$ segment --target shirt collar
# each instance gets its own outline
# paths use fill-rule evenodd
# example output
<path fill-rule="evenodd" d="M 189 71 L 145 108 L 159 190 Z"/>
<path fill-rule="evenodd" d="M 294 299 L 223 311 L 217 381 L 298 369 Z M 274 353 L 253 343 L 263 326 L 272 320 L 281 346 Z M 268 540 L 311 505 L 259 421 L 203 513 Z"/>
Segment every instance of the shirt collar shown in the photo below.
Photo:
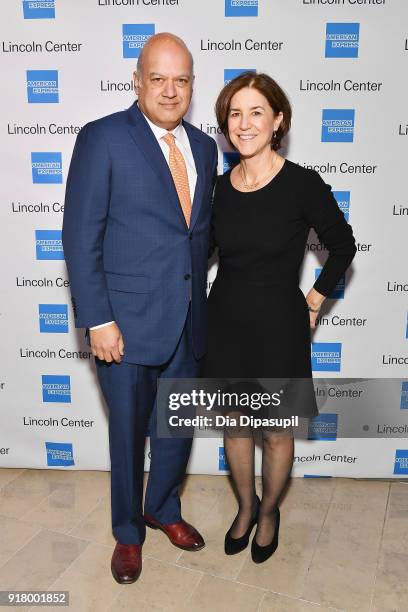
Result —
<path fill-rule="evenodd" d="M 183 141 L 184 131 L 183 125 L 181 121 L 174 129 L 169 131 L 155 124 L 141 111 L 143 115 L 151 129 L 156 139 L 159 140 L 169 132 L 173 134 L 178 141 Z"/>

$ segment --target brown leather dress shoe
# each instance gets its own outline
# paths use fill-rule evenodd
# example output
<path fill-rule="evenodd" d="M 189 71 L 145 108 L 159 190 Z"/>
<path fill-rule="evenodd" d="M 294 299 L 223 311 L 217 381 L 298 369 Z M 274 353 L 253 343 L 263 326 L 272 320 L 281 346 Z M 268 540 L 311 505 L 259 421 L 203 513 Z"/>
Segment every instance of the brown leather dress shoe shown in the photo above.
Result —
<path fill-rule="evenodd" d="M 164 524 L 160 523 L 155 519 L 146 513 L 144 517 L 146 525 L 154 529 L 160 529 L 167 535 L 172 544 L 184 550 L 191 551 L 196 551 L 201 549 L 205 546 L 205 542 L 199 532 L 190 524 L 183 520 L 182 521 L 170 524 Z"/>
<path fill-rule="evenodd" d="M 139 578 L 142 568 L 142 557 L 141 553 L 142 549 L 142 545 L 128 545 L 117 542 L 117 543 L 112 556 L 111 567 L 112 574 L 116 581 L 121 584 L 129 584 L 134 582 Z"/>

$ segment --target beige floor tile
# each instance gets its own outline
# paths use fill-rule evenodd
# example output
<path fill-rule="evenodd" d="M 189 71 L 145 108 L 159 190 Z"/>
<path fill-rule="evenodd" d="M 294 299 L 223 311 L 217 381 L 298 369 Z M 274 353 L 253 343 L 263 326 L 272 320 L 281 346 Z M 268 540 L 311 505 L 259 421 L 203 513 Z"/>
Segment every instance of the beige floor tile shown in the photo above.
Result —
<path fill-rule="evenodd" d="M 325 607 L 303 600 L 290 598 L 282 595 L 271 593 L 266 593 L 258 612 L 331 612 L 334 608 Z"/>
<path fill-rule="evenodd" d="M 39 527 L 14 518 L 0 516 L 0 540 L 1 544 L 0 549 L 0 566 L 4 564 L 9 558 L 21 548 L 39 531 Z"/>
<path fill-rule="evenodd" d="M 388 552 L 384 551 L 381 555 L 375 583 L 372 612 L 406 612 L 408 609 L 408 583 L 407 579 L 408 571 L 408 554 L 404 554 L 392 551 Z"/>
<path fill-rule="evenodd" d="M 184 608 L 185 612 L 197 612 L 201 611 L 206 612 L 223 612 L 227 611 L 242 612 L 247 612 L 256 611 L 266 591 L 235 582 L 208 575 L 204 575 L 191 597 L 186 603 Z"/>
<path fill-rule="evenodd" d="M 47 589 L 60 575 L 85 549 L 88 543 L 78 539 L 46 530 L 42 530 L 8 561 L 0 569 L 0 588 L 12 590 L 39 589 Z"/>
<path fill-rule="evenodd" d="M 408 591 L 406 578 L 408 571 L 408 485 L 400 482 L 393 482 L 391 486 L 381 548 L 381 552 L 376 577 L 373 601 L 373 612 L 405 612 L 408 608 Z"/>
<path fill-rule="evenodd" d="M 231 491 L 224 491 L 220 496 L 214 507 L 209 511 L 208 515 L 201 525 L 196 525 L 199 529 L 206 543 L 205 548 L 197 552 L 183 552 L 177 563 L 180 565 L 228 579 L 235 579 L 239 572 L 243 564 L 248 553 L 248 549 L 236 555 L 228 556 L 224 555 L 224 542 L 225 534 L 237 512 L 237 505 L 234 497 Z"/>
<path fill-rule="evenodd" d="M 239 576 L 238 580 L 264 588 L 270 588 L 270 573 L 269 569 L 264 574 L 249 558 L 249 547 L 240 554 L 228 557 L 223 553 L 224 537 L 237 511 L 237 504 L 229 482 L 225 479 L 226 489 L 221 493 L 218 501 L 208 515 L 201 530 L 206 541 L 206 548 L 193 557 L 187 553 L 183 553 L 177 563 L 224 578 L 233 579 Z M 299 534 L 299 526 L 296 527 L 296 539 L 300 538 L 302 542 L 310 540 L 311 544 L 307 549 L 306 559 L 301 558 L 305 551 L 299 547 L 289 557 L 292 562 L 289 568 L 282 568 L 282 564 L 279 565 L 281 579 L 277 582 L 282 586 L 293 581 L 294 577 L 299 576 L 296 564 L 303 564 L 303 573 L 296 580 L 296 589 L 288 588 L 290 592 L 294 591 L 298 595 L 303 587 L 303 581 L 321 524 L 324 518 L 333 489 L 332 481 L 316 482 L 316 487 L 302 479 L 292 479 L 284 500 L 282 504 L 290 522 L 300 523 L 300 531 L 305 530 L 306 536 Z M 256 481 L 258 494 L 261 495 L 261 479 L 257 477 Z M 312 525 L 312 538 L 310 539 L 310 521 Z M 305 520 L 309 522 L 302 528 L 301 526 Z"/>
<path fill-rule="evenodd" d="M 110 546 L 115 546 L 115 539 L 112 533 L 111 522 L 111 506 L 110 495 L 101 499 L 94 509 L 80 521 L 68 534 L 71 535 L 105 545 Z"/>
<path fill-rule="evenodd" d="M 319 525 L 321 514 L 327 512 L 328 507 L 331 502 L 335 485 L 335 479 L 314 479 L 292 478 L 281 499 L 280 506 L 285 508 L 286 512 L 290 511 L 301 518 L 313 523 L 315 523 L 314 515 L 318 517 L 317 522 Z M 259 496 L 262 497 L 262 480 L 257 478 L 257 488 Z"/>
<path fill-rule="evenodd" d="M 388 552 L 392 551 L 404 554 L 408 551 L 408 485 L 401 483 L 392 483 L 391 486 L 387 512 L 383 535 L 382 548 Z"/>
<path fill-rule="evenodd" d="M 186 520 L 194 525 L 198 530 L 208 516 L 208 514 L 215 505 L 222 494 L 230 488 L 226 478 L 222 476 L 222 481 L 218 484 L 213 480 L 217 477 L 211 476 L 204 477 L 202 476 L 194 477 L 188 476 L 185 481 L 185 485 L 181 493 L 182 516 Z"/>
<path fill-rule="evenodd" d="M 50 590 L 60 590 L 69 591 L 70 603 L 70 609 L 76 612 L 91 612 L 107 610 L 121 593 L 125 587 L 116 583 L 112 576 L 110 567 L 112 550 L 105 546 L 91 543 L 79 557 L 51 586 Z M 47 610 L 61 611 L 61 607 L 52 607 Z"/>
<path fill-rule="evenodd" d="M 15 478 L 22 474 L 25 470 L 24 469 L 16 468 L 0 468 L 0 488 L 7 484 Z"/>
<path fill-rule="evenodd" d="M 384 612 L 406 612 L 408 608 L 408 485 L 401 482 L 343 479 L 292 479 L 281 505 L 282 525 L 279 549 L 265 564 L 257 565 L 251 561 L 248 550 L 228 558 L 223 551 L 224 536 L 238 510 L 227 476 L 191 475 L 186 477 L 182 493 L 183 517 L 197 527 L 206 540 L 206 548 L 196 553 L 183 552 L 173 546 L 162 532 L 148 529 L 143 551 L 144 569 L 138 583 L 124 587 L 116 584 L 110 573 L 110 561 L 115 541 L 111 533 L 109 473 L 56 470 L 24 470 L 0 469 L 0 589 L 62 589 L 71 591 L 71 609 L 80 612 L 134 610 L 138 612 L 162 610 L 258 610 L 262 612 L 326 612 L 333 610 Z M 257 490 L 261 492 L 261 479 L 257 478 Z"/>
<path fill-rule="evenodd" d="M 16 518 L 20 518 L 47 497 L 61 485 L 61 478 L 58 471 L 50 470 L 30 470 L 26 469 L 18 476 L 3 486 L 0 492 L 0 514 Z"/>
<path fill-rule="evenodd" d="M 138 612 L 149 612 L 157 610 L 162 610 L 179 612 L 190 597 L 202 577 L 201 573 L 149 558 L 143 560 L 143 568 L 142 573 L 138 581 L 132 585 L 126 585 L 123 591 L 109 609 L 110 612 L 116 612 L 134 610 Z"/>
<path fill-rule="evenodd" d="M 278 548 L 274 555 L 267 561 L 260 565 L 253 563 L 252 559 L 248 556 L 237 578 L 241 582 L 260 587 L 295 597 L 300 597 L 304 588 L 304 584 L 322 526 L 329 508 L 330 500 L 333 493 L 333 484 L 331 480 L 315 481 L 315 486 L 307 479 L 292 479 L 287 491 L 280 505 L 281 517 L 281 525 Z"/>
<path fill-rule="evenodd" d="M 69 477 L 56 488 L 51 494 L 32 509 L 23 515 L 24 520 L 56 531 L 60 531 L 66 533 L 76 526 L 101 500 L 106 495 L 105 478 L 102 472 L 95 472 L 93 477 L 89 476 L 89 472 L 78 473 L 78 477 Z"/>
<path fill-rule="evenodd" d="M 187 476 L 181 495 L 183 518 L 194 525 L 199 529 L 207 515 L 210 508 L 215 504 L 218 497 L 228 484 L 225 477 L 221 478 L 222 482 L 218 483 L 215 476 Z M 114 547 L 115 541 L 111 529 L 110 493 L 100 501 L 96 507 L 69 532 L 72 535 Z M 173 546 L 162 532 L 158 530 L 147 529 L 146 538 L 143 549 L 143 555 L 151 556 L 163 561 L 176 562 L 182 551 Z M 145 485 L 147 479 L 145 476 Z"/>
<path fill-rule="evenodd" d="M 109 483 L 110 473 L 105 471 L 92 471 L 70 470 L 62 471 L 64 470 L 40 470 L 40 471 L 49 473 L 53 481 L 61 487 L 71 483 L 89 487 L 89 488 L 98 492 L 101 497 L 106 495 L 110 492 Z"/>
<path fill-rule="evenodd" d="M 347 479 L 337 479 L 331 506 L 319 539 L 303 592 L 303 598 L 323 605 L 346 609 L 350 612 L 355 611 L 362 612 L 368 610 L 372 594 L 389 486 L 388 482 L 368 481 L 358 481 Z M 343 511 L 342 504 L 346 507 L 348 511 Z"/>
<path fill-rule="evenodd" d="M 291 478 L 282 500 L 286 506 L 295 506 L 307 510 L 321 509 L 321 507 L 331 501 L 335 487 L 336 479 L 332 478 L 325 479 Z"/>
<path fill-rule="evenodd" d="M 240 582 L 297 597 L 301 595 L 308 570 L 319 535 L 319 528 L 314 527 L 305 521 L 300 523 L 291 522 L 291 520 L 282 508 L 281 513 L 281 528 L 279 538 L 279 547 L 272 557 L 262 564 L 254 564 L 249 555 L 237 577 Z"/>
<path fill-rule="evenodd" d="M 390 493 L 388 503 L 388 518 L 392 519 L 399 518 L 406 518 L 408 514 L 408 483 L 398 482 L 392 482 L 390 485 Z"/>
<path fill-rule="evenodd" d="M 219 493 L 226 490 L 230 490 L 230 480 L 228 476 L 224 475 L 202 475 L 194 474 L 196 475 L 187 474 L 184 480 L 181 494 L 187 491 L 198 491 L 203 490 L 208 492 Z"/>
<path fill-rule="evenodd" d="M 112 533 L 111 522 L 110 496 L 102 499 L 96 507 L 73 529 L 68 534 L 111 547 L 112 552 L 116 542 Z M 180 557 L 181 550 L 172 545 L 165 534 L 158 530 L 154 530 L 146 528 L 146 537 L 143 548 L 143 556 L 151 556 L 163 561 L 174 562 Z"/>

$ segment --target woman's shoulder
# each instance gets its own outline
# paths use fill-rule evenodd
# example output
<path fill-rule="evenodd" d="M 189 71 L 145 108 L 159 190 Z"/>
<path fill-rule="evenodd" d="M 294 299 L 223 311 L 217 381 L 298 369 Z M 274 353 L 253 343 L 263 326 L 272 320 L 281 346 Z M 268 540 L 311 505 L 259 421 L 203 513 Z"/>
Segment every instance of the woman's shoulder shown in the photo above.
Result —
<path fill-rule="evenodd" d="M 296 179 L 302 180 L 302 179 L 306 181 L 318 174 L 315 170 L 301 165 L 290 160 L 286 158 L 285 163 L 286 169 L 292 176 L 298 178 Z"/>
<path fill-rule="evenodd" d="M 285 165 L 287 166 L 287 173 L 294 185 L 301 189 L 314 190 L 319 190 L 325 183 L 324 181 L 318 172 L 312 168 L 303 166 L 299 164 L 286 159 Z"/>

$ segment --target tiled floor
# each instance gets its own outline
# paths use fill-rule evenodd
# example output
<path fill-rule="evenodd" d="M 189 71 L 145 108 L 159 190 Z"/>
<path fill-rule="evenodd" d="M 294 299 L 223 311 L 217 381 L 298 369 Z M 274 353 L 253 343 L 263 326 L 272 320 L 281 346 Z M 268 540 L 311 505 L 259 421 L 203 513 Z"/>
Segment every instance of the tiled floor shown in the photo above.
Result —
<path fill-rule="evenodd" d="M 229 558 L 223 554 L 223 537 L 237 510 L 227 476 L 187 476 L 182 498 L 184 518 L 199 528 L 206 541 L 206 547 L 198 553 L 183 552 L 171 545 L 163 533 L 149 530 L 143 550 L 143 571 L 140 580 L 133 585 L 119 586 L 110 575 L 110 560 L 114 544 L 110 529 L 109 473 L 100 472 L 0 469 L 0 590 L 48 589 L 70 591 L 70 609 L 77 612 L 155 611 L 159 610 L 225 612 L 255 611 L 264 612 L 325 612 L 332 610 L 387 612 L 408 612 L 408 482 L 340 479 L 293 479 L 281 507 L 281 534 L 279 548 L 273 557 L 261 566 L 250 561 L 249 549 Z"/>

